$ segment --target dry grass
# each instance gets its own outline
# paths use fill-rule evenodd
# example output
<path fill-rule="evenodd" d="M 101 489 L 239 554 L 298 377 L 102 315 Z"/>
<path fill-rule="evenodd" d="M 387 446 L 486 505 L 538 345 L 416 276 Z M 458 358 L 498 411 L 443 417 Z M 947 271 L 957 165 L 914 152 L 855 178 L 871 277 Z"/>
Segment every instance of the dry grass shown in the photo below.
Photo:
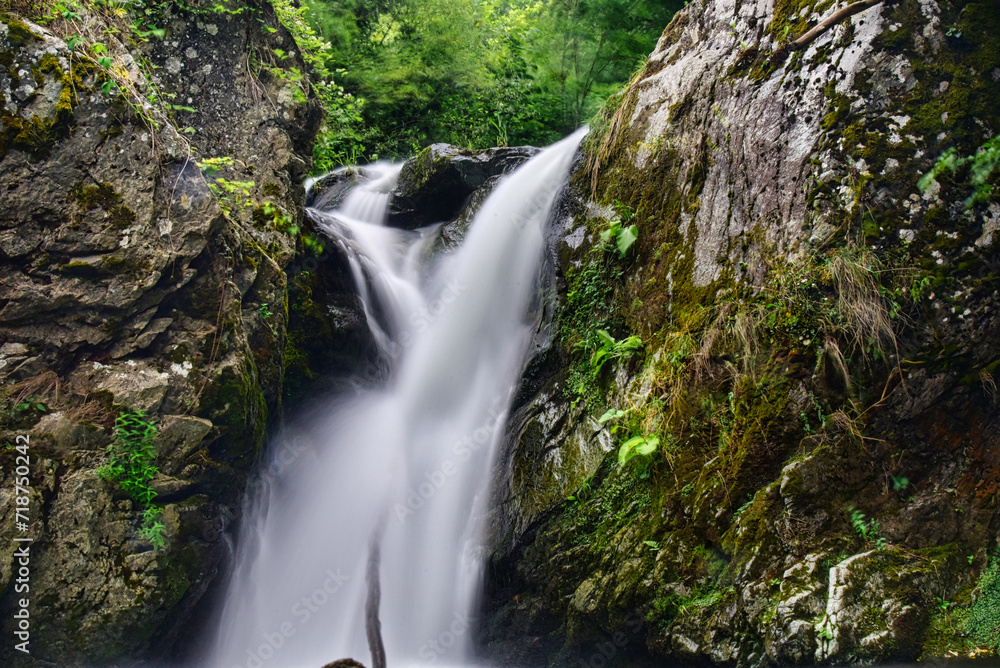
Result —
<path fill-rule="evenodd" d="M 889 348 L 897 352 L 897 339 L 889 314 L 889 308 L 881 292 L 878 274 L 882 269 L 880 262 L 873 254 L 863 251 L 847 251 L 835 254 L 828 265 L 835 285 L 837 296 L 837 309 L 843 321 L 843 329 L 853 349 L 865 351 L 869 344 L 873 344 L 884 357 L 888 357 Z"/>
<path fill-rule="evenodd" d="M 824 353 L 838 374 L 841 380 L 844 384 L 846 390 L 849 395 L 853 392 L 853 387 L 849 371 L 846 360 L 837 341 L 832 336 L 826 335 L 824 343 Z"/>
<path fill-rule="evenodd" d="M 983 389 L 995 404 L 998 397 L 998 389 L 996 381 L 991 373 L 983 369 L 980 374 L 980 381 Z"/>
<path fill-rule="evenodd" d="M 10 399 L 14 407 L 29 399 L 45 403 L 54 403 L 59 401 L 60 387 L 60 379 L 53 371 L 46 371 L 38 375 L 12 384 L 0 389 L 0 399 Z"/>
<path fill-rule="evenodd" d="M 645 66 L 637 71 L 619 94 L 623 96 L 622 102 L 610 117 L 609 124 L 596 150 L 591 151 L 586 166 L 585 174 L 590 175 L 591 197 L 596 198 L 598 184 L 601 167 L 613 154 L 623 131 L 630 126 L 630 122 L 633 106 L 630 102 L 630 97 L 634 104 L 633 86 L 646 74 Z"/>

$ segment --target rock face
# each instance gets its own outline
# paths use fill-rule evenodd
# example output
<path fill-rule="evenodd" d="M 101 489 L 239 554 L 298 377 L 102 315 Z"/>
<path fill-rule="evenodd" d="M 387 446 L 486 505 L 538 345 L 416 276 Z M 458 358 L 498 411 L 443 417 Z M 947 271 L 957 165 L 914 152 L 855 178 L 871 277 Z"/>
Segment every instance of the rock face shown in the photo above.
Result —
<path fill-rule="evenodd" d="M 510 425 L 508 459 L 498 478 L 483 638 L 486 654 L 499 662 L 606 665 L 670 660 L 751 666 L 897 660 L 981 651 L 996 642 L 962 630 L 974 589 L 996 546 L 1000 429 L 996 412 L 998 259 L 996 195 L 973 204 L 969 170 L 945 171 L 917 186 L 948 148 L 967 157 L 1000 131 L 1000 114 L 991 102 L 1000 94 L 1000 17 L 987 3 L 903 0 L 875 5 L 825 32 L 801 51 L 787 45 L 836 9 L 830 2 L 697 0 L 676 15 L 644 69 L 597 122 L 554 239 L 553 319 L 524 378 Z M 612 222 L 637 225 L 639 239 L 624 254 L 599 239 Z M 628 438 L 660 439 L 655 453 L 618 466 L 616 453 Z M 631 353 L 621 344 L 632 334 L 643 339 L 643 351 Z"/>
<path fill-rule="evenodd" d="M 434 223 L 454 220 L 473 193 L 493 177 L 509 172 L 538 152 L 538 148 L 526 147 L 496 148 L 472 151 L 445 144 L 432 144 L 403 166 L 397 185 L 392 194 L 388 225 L 411 229 Z"/>
<path fill-rule="evenodd" d="M 73 55 L 63 40 L 14 16 L 0 14 L 0 190 L 4 210 L 0 217 L 0 430 L 4 443 L 30 436 L 30 495 L 32 658 L 60 665 L 93 665 L 151 655 L 163 660 L 196 651 L 228 549 L 223 538 L 237 517 L 242 491 L 280 402 L 288 316 L 286 270 L 303 246 L 288 230 L 302 223 L 302 189 L 320 113 L 290 78 L 248 68 L 245 54 L 296 50 L 268 4 L 237 14 L 169 10 L 162 22 L 167 37 L 118 62 L 145 60 L 156 68 L 153 81 L 160 95 L 177 95 L 176 125 L 147 108 L 148 121 L 136 115 L 142 99 L 101 91 L 106 75 L 90 60 Z M 154 488 L 165 528 L 165 546 L 157 551 L 139 535 L 139 506 L 114 483 L 94 475 L 113 436 L 117 414 L 143 410 L 157 426 Z M 17 599 L 13 586 L 16 451 L 4 450 L 0 486 L 0 585 L 4 632 L 9 635 Z M 0 655 L 3 665 L 29 665 L 5 642 Z M 127 70 L 141 96 L 150 95 L 137 70 Z M 228 194 L 218 177 L 244 184 Z M 198 127 L 193 137 L 176 130 L 186 126 Z M 306 68 L 292 56 L 282 66 Z"/>

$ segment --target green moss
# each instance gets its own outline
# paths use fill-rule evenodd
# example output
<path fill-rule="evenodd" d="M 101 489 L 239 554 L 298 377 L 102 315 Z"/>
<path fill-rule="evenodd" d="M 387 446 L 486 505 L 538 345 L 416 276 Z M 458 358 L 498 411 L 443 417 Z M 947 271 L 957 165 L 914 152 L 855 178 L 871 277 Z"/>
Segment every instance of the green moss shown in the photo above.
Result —
<path fill-rule="evenodd" d="M 123 204 L 123 199 L 110 183 L 99 183 L 95 186 L 87 186 L 82 183 L 77 183 L 68 194 L 68 199 L 76 204 L 81 212 L 78 216 L 78 220 L 82 219 L 83 213 L 96 209 L 101 209 L 106 212 L 108 221 L 117 229 L 125 229 L 132 225 L 135 221 L 136 216 L 133 210 Z"/>
<path fill-rule="evenodd" d="M 6 13 L 0 13 L 0 21 L 6 24 L 8 28 L 7 40 L 13 47 L 20 47 L 40 39 L 31 29 L 26 23 Z"/>
<path fill-rule="evenodd" d="M 225 368 L 217 379 L 206 388 L 199 403 L 199 414 L 208 419 L 221 429 L 225 437 L 214 445 L 224 449 L 216 459 L 229 462 L 239 469 L 247 470 L 255 460 L 263 443 L 267 428 L 268 410 L 261 386 L 258 381 L 257 368 L 252 356 L 247 356 L 238 366 Z"/>
<path fill-rule="evenodd" d="M 835 84 L 831 82 L 826 89 L 826 95 L 828 102 L 834 109 L 821 119 L 820 124 L 823 129 L 828 131 L 835 127 L 847 119 L 850 114 L 851 102 L 848 96 L 836 92 Z"/>
<path fill-rule="evenodd" d="M 0 108 L 0 160 L 11 150 L 23 150 L 36 159 L 45 159 L 56 142 L 68 135 L 74 121 L 73 106 L 75 102 L 74 79 L 76 72 L 71 73 L 63 70 L 56 55 L 45 53 L 37 65 L 31 68 L 35 86 L 43 87 L 51 77 L 62 83 L 60 96 L 56 104 L 54 117 L 43 118 L 33 114 L 29 119 L 12 113 Z M 9 32 L 8 37 L 14 46 L 22 46 L 38 39 L 25 25 L 13 19 L 8 24 Z M 12 88 L 20 85 L 14 54 L 7 50 L 4 64 L 12 80 Z M 92 66 L 81 64 L 73 68 L 82 70 Z M 78 89 L 84 88 L 81 84 Z"/>
<path fill-rule="evenodd" d="M 622 266 L 615 253 L 607 251 L 606 246 L 602 244 L 590 252 L 580 267 L 570 266 L 567 270 L 566 280 L 568 289 L 565 300 L 558 315 L 560 344 L 571 354 L 570 371 L 566 389 L 568 396 L 582 396 L 591 401 L 599 401 L 603 386 L 600 381 L 607 378 L 606 374 L 596 375 L 590 364 L 591 355 L 600 347 L 597 330 L 605 330 L 620 339 L 628 335 L 624 322 L 615 305 L 616 297 L 623 278 Z"/>
<path fill-rule="evenodd" d="M 997 652 L 1000 648 L 1000 558 L 992 557 L 981 573 L 975 589 L 975 598 L 964 621 L 964 629 L 979 646 Z"/>
<path fill-rule="evenodd" d="M 772 20 L 767 30 L 773 38 L 781 42 L 794 40 L 811 27 L 807 19 L 815 12 L 820 14 L 833 5 L 833 0 L 776 0 Z"/>
<path fill-rule="evenodd" d="M 21 150 L 26 152 L 36 159 L 43 159 L 47 157 L 51 149 L 64 134 L 64 128 L 55 122 L 40 118 L 36 115 L 28 119 L 3 113 L 0 117 L 0 159 L 6 156 L 10 150 Z"/>
<path fill-rule="evenodd" d="M 57 271 L 66 276 L 88 279 L 98 278 L 102 273 L 96 265 L 88 262 L 73 261 L 60 266 Z"/>

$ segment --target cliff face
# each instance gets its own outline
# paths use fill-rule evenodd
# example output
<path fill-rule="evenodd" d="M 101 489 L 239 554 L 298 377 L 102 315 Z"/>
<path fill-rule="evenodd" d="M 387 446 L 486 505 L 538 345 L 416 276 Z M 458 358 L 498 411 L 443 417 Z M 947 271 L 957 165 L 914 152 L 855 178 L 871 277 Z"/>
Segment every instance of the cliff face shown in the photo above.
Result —
<path fill-rule="evenodd" d="M 527 372 L 511 422 L 509 460 L 498 484 L 484 635 L 488 655 L 505 661 L 610 664 L 659 657 L 748 665 L 891 660 L 993 650 L 995 614 L 996 483 L 1000 469 L 996 392 L 998 349 L 996 231 L 1000 214 L 995 195 L 974 202 L 969 165 L 917 182 L 948 149 L 969 157 L 1000 130 L 999 15 L 989 3 L 934 0 L 881 2 L 840 22 L 800 49 L 791 43 L 837 9 L 831 2 L 697 0 L 675 17 L 646 66 L 597 123 L 553 240 L 555 315 Z M 638 240 L 623 252 L 598 237 L 614 223 L 637 226 Z M 619 465 L 619 448 L 633 436 L 656 450 Z"/>
<path fill-rule="evenodd" d="M 223 534 L 236 517 L 242 490 L 280 401 L 288 310 L 285 272 L 301 262 L 302 183 L 308 168 L 320 111 L 289 71 L 305 69 L 292 40 L 265 2 L 238 13 L 173 9 L 160 19 L 166 35 L 132 48 L 108 41 L 113 63 L 107 68 L 73 50 L 51 32 L 12 15 L 0 14 L 0 192 L 5 209 L 0 216 L 0 435 L 5 444 L 29 436 L 29 531 L 15 529 L 15 450 L 0 451 L 0 532 L 0 607 L 6 636 L 19 598 L 12 581 L 14 535 L 31 536 L 32 657 L 64 665 L 91 664 L 152 653 L 173 656 L 180 637 L 191 651 L 227 549 Z M 152 508 L 162 508 L 164 546 L 155 550 L 141 531 L 143 506 L 116 482 L 95 476 L 114 437 L 116 418 L 139 411 L 156 427 Z M 4 642 L 0 662 L 15 666 L 24 657 Z"/>

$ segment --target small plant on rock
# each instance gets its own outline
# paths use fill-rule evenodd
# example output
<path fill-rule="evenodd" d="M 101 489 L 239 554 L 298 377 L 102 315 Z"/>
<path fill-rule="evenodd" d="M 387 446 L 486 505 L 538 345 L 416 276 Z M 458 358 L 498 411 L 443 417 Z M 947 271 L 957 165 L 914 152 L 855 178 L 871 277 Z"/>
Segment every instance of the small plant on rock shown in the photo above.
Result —
<path fill-rule="evenodd" d="M 638 238 L 638 230 L 636 224 L 629 224 L 634 217 L 634 213 L 626 206 L 616 201 L 614 205 L 620 217 L 611 222 L 608 228 L 599 235 L 604 242 L 614 242 L 620 257 L 624 257 L 628 250 Z"/>
<path fill-rule="evenodd" d="M 158 521 L 163 511 L 152 504 L 156 494 L 150 483 L 159 471 L 154 462 L 156 454 L 154 443 L 158 429 L 142 410 L 123 410 L 115 420 L 115 438 L 107 450 L 107 461 L 96 470 L 96 475 L 102 479 L 117 482 L 122 490 L 143 508 L 143 524 L 138 533 L 158 549 L 164 545 L 164 525 Z"/>
<path fill-rule="evenodd" d="M 887 544 L 887 540 L 879 535 L 879 526 L 877 521 L 873 518 L 866 518 L 865 514 L 859 510 L 855 509 L 853 505 L 848 507 L 852 526 L 860 538 L 865 542 L 874 544 L 877 549 L 881 550 L 885 548 Z"/>
<path fill-rule="evenodd" d="M 644 346 L 642 340 L 637 336 L 632 335 L 620 341 L 616 340 L 605 330 L 597 330 L 597 335 L 601 345 L 593 354 L 590 361 L 591 369 L 594 376 L 599 375 L 604 364 L 609 360 L 629 357 Z"/>
<path fill-rule="evenodd" d="M 661 442 L 659 436 L 653 435 L 643 436 L 639 435 L 629 439 L 623 443 L 620 447 L 618 455 L 619 467 L 623 467 L 630 460 L 639 455 L 648 456 L 655 452 Z"/>

